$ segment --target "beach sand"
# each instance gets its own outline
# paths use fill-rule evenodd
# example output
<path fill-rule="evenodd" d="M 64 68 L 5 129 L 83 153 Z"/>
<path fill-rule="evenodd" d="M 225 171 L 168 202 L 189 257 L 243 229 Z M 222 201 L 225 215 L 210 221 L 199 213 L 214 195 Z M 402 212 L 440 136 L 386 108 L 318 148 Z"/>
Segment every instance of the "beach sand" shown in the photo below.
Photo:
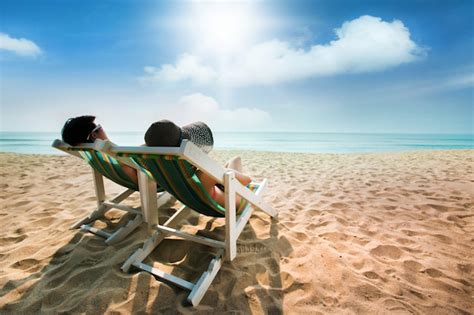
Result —
<path fill-rule="evenodd" d="M 352 313 L 367 314 L 400 313 L 461 314 L 474 313 L 474 173 L 474 151 L 432 151 L 397 153 L 339 154 L 308 154 L 224 151 L 212 152 L 213 157 L 221 162 L 237 154 L 242 156 L 245 171 L 257 179 L 267 177 L 270 185 L 263 198 L 279 212 L 279 219 L 273 220 L 259 210 L 255 212 L 239 239 L 237 259 L 225 263 L 199 306 L 194 308 L 186 304 L 187 292 L 159 281 L 145 272 L 122 273 L 120 266 L 143 242 L 147 234 L 145 226 L 140 227 L 127 239 L 113 246 L 106 246 L 101 237 L 68 228 L 73 222 L 92 211 L 95 205 L 94 189 L 90 170 L 86 163 L 74 157 L 0 153 L 1 186 L 0 233 L 0 313 L 35 313 L 82 312 L 91 313 L 114 312 L 217 313 L 234 311 L 243 313 L 338 314 Z M 145 262 L 156 261 L 167 270 L 194 280 L 207 266 L 210 256 L 205 247 L 178 240 L 167 240 Z M 187 231 L 197 231 L 207 227 L 220 238 L 224 235 L 223 220 L 194 215 L 185 222 Z M 108 220 L 95 224 L 100 227 L 115 227 L 123 222 L 123 211 L 108 211 Z M 106 188 L 109 196 L 122 190 L 116 185 L 107 181 Z M 133 194 L 130 204 L 139 206 L 138 194 Z M 162 219 L 173 212 L 169 209 L 159 214 Z"/>

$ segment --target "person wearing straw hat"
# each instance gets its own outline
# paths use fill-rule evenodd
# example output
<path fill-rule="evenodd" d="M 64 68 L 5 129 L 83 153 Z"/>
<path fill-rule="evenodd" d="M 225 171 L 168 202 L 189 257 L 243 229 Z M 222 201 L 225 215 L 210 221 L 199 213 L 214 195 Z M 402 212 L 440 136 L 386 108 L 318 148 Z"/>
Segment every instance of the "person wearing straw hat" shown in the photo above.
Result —
<path fill-rule="evenodd" d="M 170 146 L 175 147 L 180 145 L 182 140 L 186 139 L 192 142 L 207 154 L 212 150 L 214 142 L 211 129 L 204 122 L 196 122 L 180 127 L 168 120 L 161 120 L 152 124 L 145 133 L 144 139 L 147 146 L 161 146 L 165 147 Z M 225 201 L 224 186 L 203 172 L 198 169 L 195 173 L 211 197 L 221 206 L 225 206 Z M 245 186 L 251 182 L 251 178 L 242 173 L 242 162 L 240 156 L 234 157 L 225 164 L 225 167 L 234 171 L 236 179 Z M 240 196 L 237 196 L 236 203 L 240 203 Z"/>

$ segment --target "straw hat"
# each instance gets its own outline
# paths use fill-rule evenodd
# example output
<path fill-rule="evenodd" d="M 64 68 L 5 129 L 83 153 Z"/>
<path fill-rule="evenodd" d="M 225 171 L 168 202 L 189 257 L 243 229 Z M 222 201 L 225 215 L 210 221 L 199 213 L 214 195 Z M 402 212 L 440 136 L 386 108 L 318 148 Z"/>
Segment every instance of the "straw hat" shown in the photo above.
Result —
<path fill-rule="evenodd" d="M 171 147 L 180 146 L 182 139 L 188 139 L 196 145 L 202 150 L 207 153 L 211 152 L 214 142 L 212 132 L 208 126 L 204 123 L 199 121 L 180 127 L 168 120 L 161 120 L 152 124 L 145 133 L 144 139 L 147 146 L 154 146 Z"/>

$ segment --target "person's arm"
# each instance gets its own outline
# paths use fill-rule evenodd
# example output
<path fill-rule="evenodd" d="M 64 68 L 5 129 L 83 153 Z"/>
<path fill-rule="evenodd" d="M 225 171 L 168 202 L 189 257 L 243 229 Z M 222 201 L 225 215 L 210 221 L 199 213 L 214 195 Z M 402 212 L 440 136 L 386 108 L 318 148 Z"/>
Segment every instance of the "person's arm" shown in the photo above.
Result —
<path fill-rule="evenodd" d="M 129 166 L 124 164 L 120 163 L 124 172 L 136 183 L 138 184 L 138 181 L 137 170 L 132 167 Z"/>

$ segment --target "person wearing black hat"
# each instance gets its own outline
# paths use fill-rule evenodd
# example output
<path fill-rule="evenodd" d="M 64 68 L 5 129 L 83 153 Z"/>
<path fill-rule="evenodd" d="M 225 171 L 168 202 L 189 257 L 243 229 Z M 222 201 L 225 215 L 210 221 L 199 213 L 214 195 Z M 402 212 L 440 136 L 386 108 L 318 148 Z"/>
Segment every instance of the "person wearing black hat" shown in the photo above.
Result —
<path fill-rule="evenodd" d="M 63 127 L 61 132 L 63 141 L 73 146 L 82 143 L 93 143 L 96 139 L 107 140 L 109 139 L 104 129 L 101 125 L 94 122 L 96 117 L 94 116 L 87 115 L 85 116 L 81 116 L 68 119 Z M 138 182 L 137 173 L 135 169 L 127 165 L 120 163 L 124 172 L 136 183 Z"/>
<path fill-rule="evenodd" d="M 211 129 L 204 122 L 196 122 L 180 127 L 168 120 L 161 120 L 152 124 L 145 133 L 144 139 L 147 146 L 157 146 L 164 147 L 171 146 L 173 147 L 180 146 L 182 140 L 186 139 L 192 142 L 207 154 L 212 150 L 214 142 Z M 225 206 L 225 201 L 224 186 L 218 183 L 212 178 L 200 170 L 196 170 L 196 174 L 205 188 L 213 199 L 222 206 Z M 245 186 L 252 182 L 250 177 L 242 173 L 242 163 L 240 157 L 235 157 L 226 163 L 225 167 L 234 171 L 236 179 L 240 181 Z M 236 203 L 239 204 L 241 200 L 240 196 L 237 196 Z"/>

